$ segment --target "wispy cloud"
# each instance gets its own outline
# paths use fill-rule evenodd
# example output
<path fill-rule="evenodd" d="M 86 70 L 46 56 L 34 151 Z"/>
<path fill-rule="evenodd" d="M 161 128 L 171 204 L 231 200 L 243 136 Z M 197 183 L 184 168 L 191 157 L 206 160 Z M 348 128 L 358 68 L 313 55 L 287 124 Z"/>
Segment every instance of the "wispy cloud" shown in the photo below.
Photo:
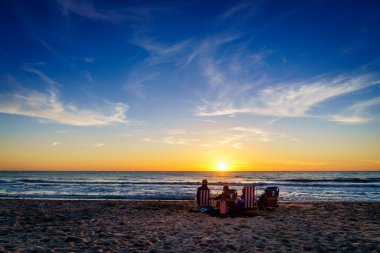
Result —
<path fill-rule="evenodd" d="M 288 134 L 275 132 L 270 131 L 258 128 L 248 127 L 235 127 L 224 133 L 221 135 L 221 139 L 219 142 L 220 145 L 226 145 L 232 148 L 242 149 L 244 145 L 248 145 L 251 141 L 267 142 L 271 142 L 279 140 L 298 141 L 298 139 Z"/>
<path fill-rule="evenodd" d="M 273 142 L 279 140 L 293 142 L 298 142 L 297 138 L 289 134 L 277 132 L 259 128 L 238 126 L 237 127 L 226 129 L 221 129 L 214 131 L 198 131 L 182 129 L 172 129 L 153 134 L 149 137 L 142 138 L 141 141 L 162 144 L 185 146 L 194 146 L 206 148 L 228 148 L 241 149 L 252 144 L 252 142 Z"/>
<path fill-rule="evenodd" d="M 173 5 L 169 5 L 164 7 L 161 5 L 148 4 L 136 5 L 131 4 L 127 6 L 116 2 L 104 2 L 84 1 L 62 0 L 58 0 L 59 5 L 62 9 L 63 14 L 67 15 L 72 14 L 78 15 L 89 19 L 106 21 L 117 24 L 121 23 L 125 21 L 137 21 L 142 22 L 150 18 L 153 12 L 167 11 L 171 10 L 177 6 Z"/>
<path fill-rule="evenodd" d="M 136 70 L 147 72 L 145 71 L 161 64 L 170 64 L 174 65 L 175 69 L 180 70 L 188 66 L 192 63 L 195 62 L 202 65 L 201 67 L 207 66 L 206 70 L 211 77 L 217 72 L 213 70 L 212 62 L 208 61 L 205 56 L 212 54 L 219 47 L 239 39 L 241 37 L 241 33 L 233 32 L 224 33 L 210 36 L 205 38 L 195 38 L 191 37 L 169 43 L 159 39 L 147 36 L 145 37 L 140 34 L 135 35 L 131 42 L 145 50 L 148 54 L 144 60 Z"/>
<path fill-rule="evenodd" d="M 341 96 L 357 92 L 380 83 L 380 76 L 375 72 L 368 72 L 360 71 L 351 73 L 333 74 L 323 74 L 301 81 L 279 82 L 268 77 L 267 63 L 273 58 L 281 59 L 274 50 L 268 48 L 254 49 L 247 45 L 248 38 L 244 34 L 232 32 L 210 36 L 192 46 L 198 54 L 197 62 L 208 85 L 200 91 L 200 99 L 193 111 L 195 116 L 233 116 L 237 114 L 251 114 L 275 117 L 305 117 L 332 118 L 327 115 L 315 115 L 315 110 L 326 102 Z M 238 4 L 226 13 L 226 17 L 233 15 L 241 10 L 246 4 Z M 335 120 L 343 120 L 342 116 L 337 116 Z M 355 121 L 362 120 L 363 117 L 355 117 Z"/>
<path fill-rule="evenodd" d="M 254 84 L 250 85 L 240 85 L 234 82 L 232 87 L 226 79 L 222 89 L 219 89 L 213 97 L 202 97 L 202 103 L 195 109 L 195 114 L 199 116 L 209 116 L 228 115 L 242 113 L 251 113 L 261 115 L 284 117 L 300 117 L 311 116 L 309 112 L 316 106 L 329 99 L 351 93 L 380 83 L 380 79 L 374 74 L 362 74 L 354 75 L 344 74 L 330 77 L 324 76 L 319 76 L 304 82 L 280 84 L 267 86 L 263 88 L 256 88 Z M 210 87 L 213 86 L 212 80 L 210 80 Z"/>
<path fill-rule="evenodd" d="M 86 143 L 80 145 L 82 146 L 94 148 L 102 148 L 108 145 L 104 143 L 94 143 L 92 144 Z"/>
<path fill-rule="evenodd" d="M 144 63 L 145 66 L 152 66 L 164 63 L 172 62 L 178 66 L 186 64 L 189 64 L 196 54 L 191 50 L 192 40 L 191 38 L 171 44 L 161 43 L 153 39 L 149 38 L 137 38 L 131 42 L 141 47 L 149 53 L 149 55 L 146 59 Z"/>
<path fill-rule="evenodd" d="M 74 129 L 58 129 L 60 130 L 56 130 L 53 132 L 60 134 L 68 134 L 74 132 Z"/>
<path fill-rule="evenodd" d="M 56 81 L 43 72 L 37 69 L 29 67 L 22 67 L 23 70 L 34 74 L 38 76 L 41 80 L 53 86 L 61 86 L 61 84 Z"/>
<path fill-rule="evenodd" d="M 142 141 L 147 142 L 153 142 L 166 144 L 171 145 L 182 145 L 180 146 L 188 145 L 192 145 L 196 144 L 201 141 L 200 140 L 195 138 L 189 137 L 194 135 L 194 133 L 188 133 L 186 130 L 182 129 L 171 129 L 173 130 L 169 130 L 165 131 L 166 136 L 165 136 L 158 138 L 153 138 L 147 137 L 142 139 Z"/>
<path fill-rule="evenodd" d="M 41 38 L 41 35 L 37 34 L 33 34 L 34 37 L 36 41 L 40 44 L 47 50 L 52 53 L 52 54 L 58 58 L 63 59 L 66 57 L 63 54 L 57 50 L 44 39 Z"/>
<path fill-rule="evenodd" d="M 374 98 L 356 103 L 349 107 L 344 111 L 342 115 L 334 115 L 330 117 L 331 121 L 334 121 L 339 122 L 345 124 L 357 124 L 369 122 L 372 119 L 368 112 L 369 109 L 380 105 L 380 97 L 376 97 Z"/>
<path fill-rule="evenodd" d="M 274 118 L 268 121 L 266 124 L 269 125 L 269 126 L 274 124 L 281 119 L 281 117 L 277 117 L 275 118 Z"/>
<path fill-rule="evenodd" d="M 231 145 L 232 148 L 241 149 L 242 147 L 242 143 L 233 143 L 235 144 Z"/>
<path fill-rule="evenodd" d="M 52 142 L 51 145 L 54 146 L 58 146 L 63 144 L 60 142 Z"/>
<path fill-rule="evenodd" d="M 138 45 L 142 47 L 153 56 L 170 56 L 177 53 L 189 44 L 190 40 L 181 41 L 170 45 L 165 45 L 151 39 L 137 39 L 134 41 L 136 45 Z"/>
<path fill-rule="evenodd" d="M 92 63 L 96 60 L 94 58 L 90 57 L 87 57 L 83 58 L 84 61 L 88 63 Z"/>
<path fill-rule="evenodd" d="M 232 7 L 226 11 L 221 15 L 221 18 L 224 19 L 228 18 L 236 14 L 245 9 L 249 6 L 249 3 L 247 2 L 242 2 Z"/>
<path fill-rule="evenodd" d="M 154 73 L 147 73 L 142 76 L 138 74 L 140 73 L 140 72 L 136 70 L 136 71 L 130 74 L 128 79 L 126 83 L 123 87 L 125 91 L 132 94 L 141 99 L 145 99 L 146 95 L 144 91 L 145 86 L 147 85 L 158 77 L 158 74 Z"/>
<path fill-rule="evenodd" d="M 367 118 L 355 116 L 350 116 L 338 115 L 334 115 L 330 117 L 331 122 L 332 121 L 337 122 L 344 124 L 357 124 L 366 123 L 370 120 Z"/>
<path fill-rule="evenodd" d="M 187 138 L 176 135 L 172 135 L 172 136 L 163 137 L 161 141 L 166 144 L 173 145 L 191 145 L 200 141 L 199 139 Z"/>
<path fill-rule="evenodd" d="M 266 142 L 273 141 L 277 139 L 287 139 L 291 141 L 297 141 L 297 139 L 296 138 L 292 136 L 287 134 L 269 131 L 257 128 L 236 127 L 232 129 L 233 131 L 241 133 L 242 138 L 249 138 L 257 140 L 262 142 Z"/>
<path fill-rule="evenodd" d="M 92 76 L 90 72 L 86 72 L 85 74 L 85 78 L 86 78 L 88 82 L 93 82 L 94 81 Z"/>
<path fill-rule="evenodd" d="M 254 49 L 250 44 L 252 40 L 248 32 L 234 32 L 228 29 L 223 32 L 202 38 L 195 37 L 181 40 L 174 43 L 169 43 L 150 37 L 143 37 L 139 32 L 131 42 L 147 51 L 147 57 L 133 70 L 139 78 L 130 77 L 124 87 L 126 91 L 130 92 L 141 98 L 145 97 L 144 89 L 145 84 L 154 79 L 158 79 L 162 72 L 157 66 L 163 63 L 176 65 L 178 70 L 188 66 L 197 66 L 197 70 L 201 71 L 199 78 L 202 82 L 207 81 L 208 87 L 200 87 L 200 100 L 195 106 L 193 111 L 196 116 L 233 116 L 237 114 L 251 114 L 275 117 L 311 117 L 330 118 L 325 116 L 317 116 L 312 111 L 326 101 L 367 88 L 380 82 L 379 77 L 375 73 L 329 74 L 320 75 L 304 81 L 291 81 L 279 83 L 267 77 L 269 71 L 262 71 L 275 56 L 281 62 L 281 58 L 274 50 L 264 47 Z M 228 18 L 238 14 L 247 7 L 256 8 L 249 3 L 243 1 L 222 14 L 222 18 Z M 335 120 L 343 120 L 342 116 L 336 116 Z M 360 116 L 353 120 L 362 120 Z"/>
<path fill-rule="evenodd" d="M 131 42 L 146 51 L 147 56 L 137 64 L 130 70 L 125 83 L 123 87 L 125 91 L 132 94 L 141 99 L 146 99 L 146 88 L 155 81 L 164 79 L 163 76 L 167 74 L 167 68 L 161 68 L 162 64 L 172 65 L 175 70 L 179 71 L 191 63 L 197 55 L 197 53 L 193 48 L 193 43 L 191 38 L 173 43 L 168 43 L 160 42 L 151 38 L 146 38 L 136 37 Z"/>
<path fill-rule="evenodd" d="M 101 106 L 102 110 L 85 109 L 81 109 L 71 103 L 65 103 L 60 100 L 58 92 L 56 89 L 48 89 L 47 91 L 43 92 L 32 90 L 25 89 L 9 94 L 0 94 L 0 112 L 3 113 L 21 115 L 39 118 L 49 122 L 78 126 L 97 126 L 108 125 L 114 123 L 127 124 L 126 113 L 128 109 L 128 105 L 121 103 L 116 103 L 106 102 Z"/>
<path fill-rule="evenodd" d="M 102 20 L 111 22 L 115 23 L 119 23 L 125 20 L 127 16 L 121 12 L 117 10 L 107 9 L 99 9 L 94 6 L 93 2 L 81 1 L 81 2 L 69 0 L 60 0 L 58 2 L 63 9 L 63 13 L 67 15 L 71 13 L 88 18 L 98 20 Z"/>
<path fill-rule="evenodd" d="M 167 130 L 167 133 L 171 135 L 183 135 L 187 133 L 188 132 L 184 129 L 169 129 L 171 130 Z"/>
<path fill-rule="evenodd" d="M 213 86 L 217 86 L 221 85 L 225 83 L 225 78 L 222 72 L 218 70 L 216 66 L 210 61 L 206 64 L 205 70 L 205 74 L 209 81 L 209 84 Z"/>

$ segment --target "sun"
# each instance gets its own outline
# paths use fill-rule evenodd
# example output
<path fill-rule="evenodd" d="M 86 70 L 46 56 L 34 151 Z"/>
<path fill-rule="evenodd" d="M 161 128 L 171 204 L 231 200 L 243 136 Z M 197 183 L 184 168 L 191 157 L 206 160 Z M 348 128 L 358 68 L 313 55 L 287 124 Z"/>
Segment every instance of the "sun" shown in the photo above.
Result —
<path fill-rule="evenodd" d="M 225 163 L 221 163 L 217 164 L 217 170 L 220 171 L 226 171 L 228 169 L 228 165 Z"/>

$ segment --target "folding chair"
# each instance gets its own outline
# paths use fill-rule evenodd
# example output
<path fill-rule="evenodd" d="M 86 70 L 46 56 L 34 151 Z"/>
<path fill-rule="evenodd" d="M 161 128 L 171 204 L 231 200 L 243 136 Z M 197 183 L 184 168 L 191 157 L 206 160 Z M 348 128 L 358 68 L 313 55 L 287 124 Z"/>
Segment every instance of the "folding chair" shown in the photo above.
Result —
<path fill-rule="evenodd" d="M 256 207 L 255 194 L 255 186 L 244 186 L 242 190 L 243 194 L 242 199 L 244 203 L 244 209 L 253 209 Z"/>
<path fill-rule="evenodd" d="M 267 187 L 264 192 L 260 197 L 258 201 L 258 204 L 259 208 L 264 210 L 267 209 L 274 209 L 278 207 L 279 189 L 278 187 Z"/>
<path fill-rule="evenodd" d="M 196 199 L 197 205 L 199 208 L 202 207 L 206 207 L 210 205 L 210 190 L 208 189 L 200 189 L 202 190 L 197 190 L 197 197 Z"/>

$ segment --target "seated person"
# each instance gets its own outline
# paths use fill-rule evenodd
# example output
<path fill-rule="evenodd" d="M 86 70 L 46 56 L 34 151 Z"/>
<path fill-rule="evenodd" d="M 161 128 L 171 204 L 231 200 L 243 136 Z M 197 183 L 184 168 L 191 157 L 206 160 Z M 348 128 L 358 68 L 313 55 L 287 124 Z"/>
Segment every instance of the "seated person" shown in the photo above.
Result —
<path fill-rule="evenodd" d="M 207 185 L 208 183 L 206 179 L 204 179 L 202 180 L 202 184 L 197 190 L 197 195 L 196 199 L 197 201 L 197 205 L 200 207 L 209 206 L 210 195 L 210 191 Z"/>
<path fill-rule="evenodd" d="M 237 191 L 233 189 L 229 189 L 228 185 L 224 185 L 226 186 L 223 186 L 223 192 L 216 197 L 212 198 L 212 199 L 216 200 L 220 200 L 235 201 L 237 198 Z"/>
<path fill-rule="evenodd" d="M 197 190 L 209 190 L 208 186 L 208 182 L 207 179 L 203 179 L 202 182 L 201 186 L 200 187 L 199 186 Z"/>
<path fill-rule="evenodd" d="M 237 198 L 237 191 L 233 189 L 229 189 L 223 192 L 223 199 L 229 200 L 233 200 L 234 202 Z"/>
<path fill-rule="evenodd" d="M 228 185 L 224 185 L 226 186 L 223 186 L 223 192 L 217 196 L 211 199 L 217 200 L 224 199 L 224 193 L 229 190 L 229 189 Z"/>
<path fill-rule="evenodd" d="M 234 189 L 229 189 L 228 185 L 225 185 L 223 188 L 223 192 L 216 197 L 212 198 L 212 199 L 216 200 L 220 200 L 217 203 L 217 208 L 221 208 L 222 203 L 222 201 L 225 209 L 226 207 L 228 211 L 225 210 L 224 212 L 233 212 L 241 209 L 241 199 L 240 201 L 237 197 L 237 191 Z"/>

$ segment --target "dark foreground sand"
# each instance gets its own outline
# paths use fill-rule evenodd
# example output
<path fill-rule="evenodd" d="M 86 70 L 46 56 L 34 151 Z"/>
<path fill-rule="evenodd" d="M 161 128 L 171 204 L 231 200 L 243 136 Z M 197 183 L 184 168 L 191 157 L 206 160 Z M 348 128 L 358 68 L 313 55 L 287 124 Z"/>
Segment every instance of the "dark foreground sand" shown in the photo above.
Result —
<path fill-rule="evenodd" d="M 230 218 L 220 218 L 192 211 L 193 202 L 147 202 L 103 201 L 58 201 L 36 200 L 0 200 L 0 252 L 12 251 L 45 252 L 81 252 L 85 251 L 110 252 L 227 252 L 235 251 L 248 252 L 380 252 L 380 203 L 281 203 L 280 208 L 273 212 L 256 211 L 245 216 Z"/>

